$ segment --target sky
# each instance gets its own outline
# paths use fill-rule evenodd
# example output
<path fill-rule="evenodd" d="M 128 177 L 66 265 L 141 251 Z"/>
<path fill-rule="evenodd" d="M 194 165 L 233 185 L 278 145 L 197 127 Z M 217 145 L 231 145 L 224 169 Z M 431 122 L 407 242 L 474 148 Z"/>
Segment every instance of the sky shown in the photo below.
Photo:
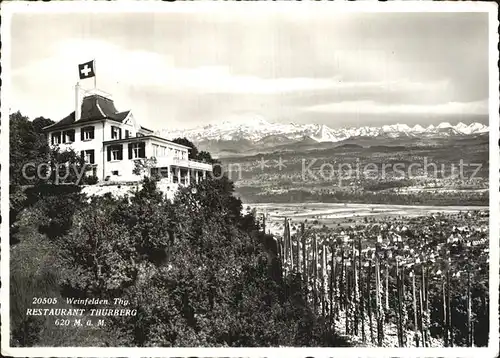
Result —
<path fill-rule="evenodd" d="M 254 117 L 274 122 L 326 124 L 332 128 L 400 123 L 429 125 L 447 121 L 452 123 L 477 121 L 487 123 L 488 103 L 488 19 L 486 13 L 335 13 L 322 11 L 264 12 L 248 16 L 245 12 L 177 13 L 129 13 L 15 14 L 12 19 L 11 38 L 11 61 L 12 111 L 18 110 L 32 118 L 43 116 L 58 121 L 74 110 L 74 86 L 78 79 L 78 64 L 96 59 L 97 88 L 112 94 L 117 110 L 130 110 L 141 124 L 152 129 L 179 129 Z M 80 84 L 85 88 L 93 88 L 93 79 L 85 79 Z"/>

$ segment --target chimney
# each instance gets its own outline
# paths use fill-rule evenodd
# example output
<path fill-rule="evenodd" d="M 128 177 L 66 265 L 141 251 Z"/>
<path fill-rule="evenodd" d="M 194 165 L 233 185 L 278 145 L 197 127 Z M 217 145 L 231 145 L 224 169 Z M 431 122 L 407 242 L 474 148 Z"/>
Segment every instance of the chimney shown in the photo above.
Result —
<path fill-rule="evenodd" d="M 77 82 L 75 88 L 75 121 L 77 121 L 79 120 L 81 115 L 80 100 L 80 87 L 79 82 Z"/>

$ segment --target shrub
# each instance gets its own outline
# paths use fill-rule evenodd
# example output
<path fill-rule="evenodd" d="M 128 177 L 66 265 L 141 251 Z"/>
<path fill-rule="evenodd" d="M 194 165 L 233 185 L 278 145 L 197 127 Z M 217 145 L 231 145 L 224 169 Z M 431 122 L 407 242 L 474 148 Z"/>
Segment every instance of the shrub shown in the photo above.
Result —
<path fill-rule="evenodd" d="M 99 177 L 91 175 L 93 176 L 87 176 L 85 179 L 85 184 L 92 185 L 94 185 L 98 183 L 98 178 Z"/>

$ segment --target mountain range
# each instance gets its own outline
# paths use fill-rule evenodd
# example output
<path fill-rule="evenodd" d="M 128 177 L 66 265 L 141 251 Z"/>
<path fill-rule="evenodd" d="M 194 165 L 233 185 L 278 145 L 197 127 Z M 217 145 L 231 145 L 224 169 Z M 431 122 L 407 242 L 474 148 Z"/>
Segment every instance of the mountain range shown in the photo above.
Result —
<path fill-rule="evenodd" d="M 461 122 L 453 126 L 448 122 L 443 122 L 435 126 L 431 124 L 425 127 L 418 124 L 411 126 L 404 124 L 395 124 L 376 127 L 368 126 L 333 129 L 325 125 L 313 124 L 301 124 L 291 123 L 287 124 L 271 122 L 259 117 L 246 119 L 241 121 L 226 121 L 216 125 L 211 124 L 190 129 L 172 131 L 165 129 L 158 133 L 167 138 L 185 137 L 196 143 L 211 141 L 248 141 L 254 143 L 268 139 L 277 144 L 309 139 L 318 143 L 331 142 L 338 142 L 357 137 L 372 137 L 393 138 L 408 137 L 427 138 L 460 136 L 485 133 L 489 131 L 489 127 L 483 124 L 475 122 L 468 125 Z"/>

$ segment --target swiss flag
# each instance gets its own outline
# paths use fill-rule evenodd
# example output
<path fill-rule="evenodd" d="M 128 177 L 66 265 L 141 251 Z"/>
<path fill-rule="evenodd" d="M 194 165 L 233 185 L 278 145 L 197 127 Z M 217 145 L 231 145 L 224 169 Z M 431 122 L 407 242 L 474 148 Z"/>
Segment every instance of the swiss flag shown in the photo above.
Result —
<path fill-rule="evenodd" d="M 78 65 L 79 71 L 79 78 L 81 79 L 85 79 L 93 77 L 95 77 L 95 68 L 94 61 L 91 61 Z"/>

